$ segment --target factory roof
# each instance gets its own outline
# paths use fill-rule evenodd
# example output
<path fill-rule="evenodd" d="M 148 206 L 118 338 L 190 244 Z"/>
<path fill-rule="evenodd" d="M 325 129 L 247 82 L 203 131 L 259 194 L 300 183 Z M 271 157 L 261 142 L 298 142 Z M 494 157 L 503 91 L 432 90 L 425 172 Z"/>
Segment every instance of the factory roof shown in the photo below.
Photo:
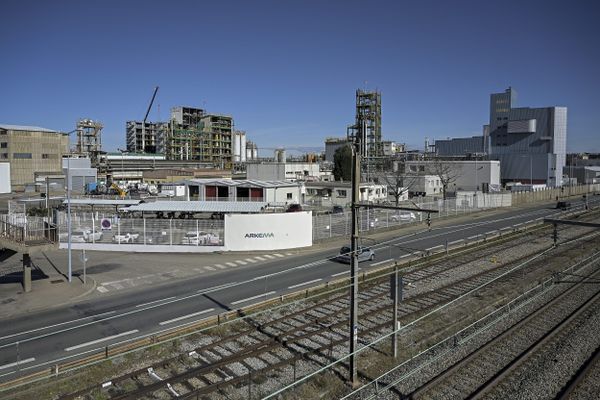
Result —
<path fill-rule="evenodd" d="M 248 180 L 215 179 L 208 178 L 204 179 L 195 179 L 185 180 L 184 183 L 189 186 L 190 185 L 206 185 L 229 186 L 234 187 L 239 186 L 244 187 L 267 188 L 290 187 L 296 187 L 299 185 L 295 182 L 283 181 L 270 181 Z"/>
<path fill-rule="evenodd" d="M 142 200 L 128 200 L 122 199 L 124 200 L 114 199 L 104 199 L 82 198 L 70 199 L 71 205 L 74 205 L 105 206 L 129 206 L 141 204 Z M 67 199 L 62 203 L 67 205 Z"/>
<path fill-rule="evenodd" d="M 123 211 L 130 212 L 140 211 L 149 212 L 200 212 L 213 213 L 217 212 L 230 213 L 257 213 L 262 211 L 269 204 L 265 202 L 247 202 L 225 201 L 157 201 L 150 203 L 145 203 L 122 209 Z"/>
<path fill-rule="evenodd" d="M 58 131 L 53 130 L 41 127 L 33 126 L 18 125 L 0 124 L 0 129 L 10 130 L 17 131 L 30 131 L 41 132 L 58 133 Z"/>

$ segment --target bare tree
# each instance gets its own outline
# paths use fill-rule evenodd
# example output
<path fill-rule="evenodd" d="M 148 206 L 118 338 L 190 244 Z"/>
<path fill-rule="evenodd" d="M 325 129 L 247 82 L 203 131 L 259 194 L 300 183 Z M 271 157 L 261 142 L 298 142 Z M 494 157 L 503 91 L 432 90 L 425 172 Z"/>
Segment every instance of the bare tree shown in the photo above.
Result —
<path fill-rule="evenodd" d="M 387 186 L 388 194 L 393 196 L 395 200 L 395 205 L 399 206 L 399 199 L 415 185 L 418 178 L 415 176 L 407 176 L 405 172 L 405 163 L 398 161 L 388 164 L 384 170 L 379 173 L 377 177 L 378 182 Z"/>
<path fill-rule="evenodd" d="M 445 161 L 438 158 L 435 158 L 428 162 L 428 174 L 434 175 L 438 177 L 442 186 L 443 199 L 446 200 L 446 195 L 447 191 L 451 184 L 455 182 L 460 175 L 460 168 L 457 167 L 457 165 L 449 161 Z"/>

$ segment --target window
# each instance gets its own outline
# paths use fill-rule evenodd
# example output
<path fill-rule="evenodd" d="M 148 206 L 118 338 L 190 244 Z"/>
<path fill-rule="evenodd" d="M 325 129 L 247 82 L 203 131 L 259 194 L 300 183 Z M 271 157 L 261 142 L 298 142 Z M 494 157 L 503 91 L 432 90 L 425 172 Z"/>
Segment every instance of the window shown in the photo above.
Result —
<path fill-rule="evenodd" d="M 292 193 L 287 193 L 287 199 L 290 200 L 292 199 Z"/>
<path fill-rule="evenodd" d="M 4 159 L 8 159 L 8 153 L 2 153 L 0 157 L 0 158 Z"/>
<path fill-rule="evenodd" d="M 343 198 L 347 197 L 347 191 L 345 190 L 336 190 L 336 193 L 338 198 L 341 197 L 345 197 Z"/>
<path fill-rule="evenodd" d="M 425 167 L 424 165 L 420 165 L 419 168 L 419 172 L 423 172 L 425 171 Z"/>
<path fill-rule="evenodd" d="M 3 142 L 1 143 L 0 144 L 0 148 L 6 148 L 8 147 L 8 143 L 7 142 Z"/>
<path fill-rule="evenodd" d="M 42 159 L 57 159 L 58 157 L 58 155 L 56 154 L 42 154 Z"/>
<path fill-rule="evenodd" d="M 13 153 L 13 158 L 16 159 L 31 159 L 32 157 L 32 153 Z"/>

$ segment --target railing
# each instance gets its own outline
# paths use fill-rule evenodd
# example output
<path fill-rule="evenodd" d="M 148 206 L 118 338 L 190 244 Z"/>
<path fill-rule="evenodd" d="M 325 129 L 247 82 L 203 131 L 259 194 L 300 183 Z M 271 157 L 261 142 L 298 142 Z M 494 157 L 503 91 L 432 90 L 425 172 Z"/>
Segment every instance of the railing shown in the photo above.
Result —
<path fill-rule="evenodd" d="M 56 226 L 47 222 L 43 218 L 37 217 L 26 217 L 21 215 L 17 216 L 13 215 L 0 215 L 0 237 L 7 239 L 15 243 L 29 245 L 47 243 L 53 243 L 57 241 L 57 230 Z"/>

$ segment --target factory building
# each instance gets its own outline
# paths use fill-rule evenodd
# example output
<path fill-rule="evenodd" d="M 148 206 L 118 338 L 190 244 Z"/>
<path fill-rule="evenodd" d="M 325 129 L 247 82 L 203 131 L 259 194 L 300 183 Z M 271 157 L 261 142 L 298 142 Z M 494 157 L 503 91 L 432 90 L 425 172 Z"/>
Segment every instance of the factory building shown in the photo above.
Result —
<path fill-rule="evenodd" d="M 336 151 L 340 148 L 351 143 L 347 138 L 336 138 L 330 137 L 332 138 L 326 138 L 325 143 L 325 161 L 334 162 L 334 156 Z"/>
<path fill-rule="evenodd" d="M 501 179 L 502 183 L 517 182 L 532 184 L 544 184 L 550 187 L 560 186 L 562 182 L 562 173 L 566 159 L 567 107 L 546 107 L 540 108 L 516 107 L 517 92 L 509 87 L 505 92 L 492 94 L 490 100 L 490 123 L 484 126 L 483 136 L 435 141 L 437 156 L 462 156 L 476 154 L 486 154 L 489 159 L 500 161 L 501 169 Z"/>
<path fill-rule="evenodd" d="M 12 190 L 23 190 L 26 184 L 35 182 L 35 172 L 42 172 L 52 174 L 62 174 L 61 158 L 69 151 L 69 138 L 67 134 L 49 129 L 33 126 L 24 126 L 0 124 L 0 162 L 8 162 L 10 166 L 10 179 Z"/>

